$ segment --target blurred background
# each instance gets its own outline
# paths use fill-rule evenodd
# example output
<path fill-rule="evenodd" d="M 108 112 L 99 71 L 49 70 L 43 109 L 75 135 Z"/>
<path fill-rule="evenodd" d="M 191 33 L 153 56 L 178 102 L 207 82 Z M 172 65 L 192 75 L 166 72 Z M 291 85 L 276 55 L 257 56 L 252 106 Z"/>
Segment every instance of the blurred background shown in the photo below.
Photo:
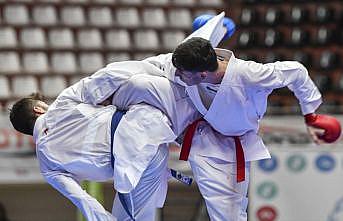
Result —
<path fill-rule="evenodd" d="M 237 23 L 237 30 L 233 37 L 219 46 L 233 50 L 237 57 L 265 63 L 281 60 L 298 60 L 308 68 L 310 75 L 323 94 L 324 103 L 318 112 L 334 114 L 342 121 L 343 103 L 343 68 L 342 64 L 343 50 L 343 0 L 337 0 L 178 0 L 0 0 L 0 221 L 79 221 L 76 208 L 51 187 L 45 183 L 40 175 L 31 138 L 15 132 L 8 120 L 8 110 L 16 99 L 39 90 L 51 101 L 66 87 L 111 62 L 134 59 L 139 60 L 156 54 L 170 52 L 190 33 L 193 19 L 198 15 L 206 13 L 213 14 L 223 11 Z M 342 140 L 330 145 L 314 146 L 307 136 L 297 101 L 287 88 L 274 91 L 270 98 L 266 119 L 262 122 L 261 133 L 274 158 L 253 164 L 251 175 L 249 213 L 249 221 L 343 221 L 343 163 Z M 157 221 L 208 221 L 205 207 L 196 185 L 190 187 L 171 181 L 165 207 L 159 211 Z M 105 183 L 100 190 L 106 209 L 111 210 L 114 193 L 111 183 Z M 172 149 L 170 166 L 190 174 L 188 164 L 177 162 L 178 154 L 177 149 Z"/>

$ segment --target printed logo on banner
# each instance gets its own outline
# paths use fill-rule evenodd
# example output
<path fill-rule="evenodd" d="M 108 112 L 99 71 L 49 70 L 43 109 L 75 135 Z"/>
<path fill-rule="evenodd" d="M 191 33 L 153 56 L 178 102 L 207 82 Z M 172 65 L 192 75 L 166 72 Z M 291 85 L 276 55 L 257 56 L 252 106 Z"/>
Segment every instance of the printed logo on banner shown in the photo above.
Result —
<path fill-rule="evenodd" d="M 278 162 L 278 161 L 276 157 L 275 156 L 271 156 L 273 157 L 269 159 L 266 159 L 258 161 L 258 165 L 260 169 L 266 172 L 271 172 L 275 170 L 276 168 L 277 170 Z"/>
<path fill-rule="evenodd" d="M 278 215 L 276 209 L 272 206 L 262 206 L 257 210 L 256 215 L 258 219 L 258 221 L 275 221 Z"/>
<path fill-rule="evenodd" d="M 306 160 L 304 156 L 300 155 L 293 155 L 289 157 L 288 156 L 287 162 L 287 166 L 290 171 L 295 172 L 300 172 L 304 170 L 306 166 Z"/>
<path fill-rule="evenodd" d="M 258 195 L 262 198 L 267 199 L 269 200 L 274 198 L 277 194 L 278 193 L 278 189 L 275 183 L 274 182 L 270 182 L 266 181 L 268 182 L 264 182 L 258 185 L 257 190 Z"/>
<path fill-rule="evenodd" d="M 336 201 L 334 208 L 330 214 L 327 221 L 342 221 L 343 219 L 343 198 L 341 198 L 337 203 Z"/>
<path fill-rule="evenodd" d="M 334 169 L 336 164 L 335 160 L 332 156 L 328 154 L 326 154 L 318 156 L 315 162 L 316 166 L 319 170 L 324 172 L 328 172 Z"/>

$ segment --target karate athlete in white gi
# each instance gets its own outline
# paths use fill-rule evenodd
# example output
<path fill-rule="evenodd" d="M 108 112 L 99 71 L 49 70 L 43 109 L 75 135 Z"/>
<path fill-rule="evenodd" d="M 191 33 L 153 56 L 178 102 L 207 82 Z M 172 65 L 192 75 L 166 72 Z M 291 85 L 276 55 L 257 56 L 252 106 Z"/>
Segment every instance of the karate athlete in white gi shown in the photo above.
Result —
<path fill-rule="evenodd" d="M 35 142 L 42 175 L 50 184 L 73 202 L 89 221 L 118 220 L 123 221 L 127 220 L 148 221 L 154 220 L 156 208 L 163 205 L 167 189 L 167 180 L 170 175 L 167 165 L 168 152 L 167 143 L 171 142 L 192 122 L 201 116 L 194 107 L 190 99 L 186 95 L 183 87 L 162 77 L 163 71 L 147 62 L 137 61 L 129 61 L 110 64 L 89 77 L 64 90 L 49 107 L 38 98 L 32 97 L 22 99 L 13 106 L 10 116 L 13 126 L 19 131 L 33 136 Z M 96 200 L 83 191 L 78 182 L 83 180 L 102 181 L 114 179 L 114 186 L 118 193 L 115 200 L 112 215 L 106 211 Z M 125 114 L 112 105 L 108 106 L 96 105 L 105 102 L 112 95 L 113 103 L 123 110 L 128 110 Z M 144 104 L 143 101 L 159 107 L 163 112 L 149 105 Z M 178 115 L 179 111 L 185 114 Z"/>
<path fill-rule="evenodd" d="M 213 50 L 212 46 L 217 46 L 223 35 L 222 25 L 223 13 L 208 21 L 205 25 L 188 37 L 172 54 L 161 55 L 145 60 L 164 70 L 168 78 L 179 83 L 184 86 L 187 93 L 196 107 L 203 116 L 202 120 L 195 121 L 190 127 L 186 134 L 180 159 L 187 160 L 188 155 L 195 179 L 204 198 L 210 218 L 214 221 L 242 221 L 247 220 L 247 208 L 248 200 L 247 196 L 250 162 L 271 157 L 261 138 L 258 134 L 259 122 L 266 111 L 268 95 L 275 89 L 287 86 L 295 95 L 299 101 L 302 112 L 305 117 L 307 125 L 325 129 L 325 133 L 321 135 L 310 133 L 316 141 L 323 140 L 331 142 L 337 139 L 340 133 L 340 126 L 337 120 L 331 117 L 323 115 L 314 115 L 315 111 L 321 103 L 321 95 L 317 88 L 309 77 L 306 68 L 298 62 L 288 61 L 265 64 L 242 60 L 235 57 L 232 51 L 217 48 Z M 330 120 L 329 126 L 325 121 Z M 192 147 L 189 153 L 190 143 Z"/>

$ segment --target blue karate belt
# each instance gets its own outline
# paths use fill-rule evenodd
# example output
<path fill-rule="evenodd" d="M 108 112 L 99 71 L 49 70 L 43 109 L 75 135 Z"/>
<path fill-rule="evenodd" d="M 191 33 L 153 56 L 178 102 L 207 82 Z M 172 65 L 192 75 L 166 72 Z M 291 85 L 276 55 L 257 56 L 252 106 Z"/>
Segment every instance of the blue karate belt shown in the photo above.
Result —
<path fill-rule="evenodd" d="M 120 121 L 124 115 L 125 115 L 126 111 L 117 110 L 113 115 L 111 121 L 111 144 L 110 148 L 111 154 L 111 165 L 114 170 L 114 162 L 113 147 L 114 135 Z"/>
<path fill-rule="evenodd" d="M 111 121 L 111 144 L 110 148 L 111 152 L 111 165 L 114 170 L 114 160 L 113 149 L 114 135 L 117 128 L 121 119 L 125 115 L 126 111 L 122 111 L 118 110 L 113 114 Z M 117 192 L 120 201 L 123 207 L 132 220 L 135 220 L 133 212 L 134 211 L 132 207 L 131 209 L 131 204 L 129 194 L 125 194 L 118 192 Z"/>

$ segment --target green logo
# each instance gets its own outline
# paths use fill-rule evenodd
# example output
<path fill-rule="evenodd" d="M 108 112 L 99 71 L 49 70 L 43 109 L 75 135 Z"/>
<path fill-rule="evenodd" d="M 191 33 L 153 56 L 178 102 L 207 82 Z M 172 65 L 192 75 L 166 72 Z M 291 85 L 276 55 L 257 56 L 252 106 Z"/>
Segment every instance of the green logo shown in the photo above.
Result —
<path fill-rule="evenodd" d="M 260 197 L 266 199 L 270 199 L 274 198 L 277 194 L 278 193 L 278 189 L 276 185 L 272 182 L 267 181 L 262 183 L 257 187 L 257 192 Z"/>
<path fill-rule="evenodd" d="M 304 170 L 306 166 L 306 160 L 304 156 L 300 155 L 291 155 L 287 160 L 287 166 L 290 171 L 295 172 L 300 172 Z"/>

